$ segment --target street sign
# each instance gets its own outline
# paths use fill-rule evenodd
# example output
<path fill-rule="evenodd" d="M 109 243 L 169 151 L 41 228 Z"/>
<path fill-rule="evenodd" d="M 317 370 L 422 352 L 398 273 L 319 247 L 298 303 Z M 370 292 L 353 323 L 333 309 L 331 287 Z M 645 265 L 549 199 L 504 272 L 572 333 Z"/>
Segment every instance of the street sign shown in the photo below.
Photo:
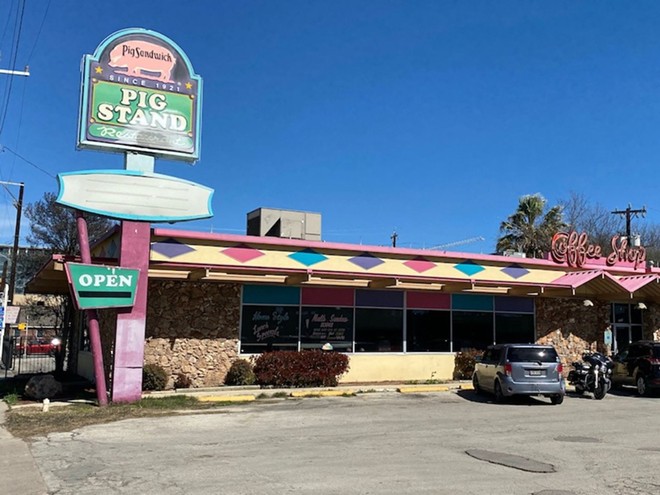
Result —
<path fill-rule="evenodd" d="M 68 280 L 78 309 L 110 308 L 117 307 L 131 307 L 134 303 L 139 273 L 139 269 L 132 269 L 99 265 L 93 265 L 77 263 L 66 263 L 65 266 Z"/>
<path fill-rule="evenodd" d="M 17 323 L 20 310 L 20 306 L 7 306 L 5 312 L 5 324 L 10 324 L 12 325 Z"/>

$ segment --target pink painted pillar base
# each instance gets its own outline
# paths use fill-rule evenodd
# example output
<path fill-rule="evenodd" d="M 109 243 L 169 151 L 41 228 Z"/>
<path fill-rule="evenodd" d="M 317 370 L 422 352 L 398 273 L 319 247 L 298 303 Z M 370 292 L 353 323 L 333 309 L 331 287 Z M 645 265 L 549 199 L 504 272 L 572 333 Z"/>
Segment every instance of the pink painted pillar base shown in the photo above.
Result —
<path fill-rule="evenodd" d="M 134 307 L 118 310 L 115 342 L 114 349 L 114 362 L 111 398 L 113 402 L 135 402 L 140 400 L 142 396 L 142 375 L 145 339 L 150 245 L 150 224 L 145 222 L 122 221 L 121 236 L 120 266 L 140 269 Z"/>

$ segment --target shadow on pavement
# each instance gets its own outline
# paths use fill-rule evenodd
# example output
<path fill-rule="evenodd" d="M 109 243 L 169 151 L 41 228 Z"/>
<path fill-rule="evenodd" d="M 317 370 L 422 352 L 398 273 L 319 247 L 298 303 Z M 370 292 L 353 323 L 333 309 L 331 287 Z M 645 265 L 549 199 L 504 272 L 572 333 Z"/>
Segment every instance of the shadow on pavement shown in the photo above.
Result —
<path fill-rule="evenodd" d="M 472 390 L 458 390 L 456 395 L 466 400 L 471 402 L 489 404 L 493 406 L 531 406 L 552 405 L 549 398 L 546 398 L 538 396 L 513 396 L 500 403 L 495 402 L 494 396 L 486 393 L 478 394 Z"/>

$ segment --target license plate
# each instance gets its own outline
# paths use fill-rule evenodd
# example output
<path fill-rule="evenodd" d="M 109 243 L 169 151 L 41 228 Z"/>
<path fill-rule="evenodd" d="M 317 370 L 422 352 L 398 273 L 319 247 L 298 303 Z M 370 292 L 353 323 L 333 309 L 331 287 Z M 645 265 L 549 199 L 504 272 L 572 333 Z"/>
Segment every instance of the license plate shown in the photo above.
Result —
<path fill-rule="evenodd" d="M 542 376 L 545 374 L 544 371 L 545 370 L 529 370 L 529 375 L 532 376 Z"/>

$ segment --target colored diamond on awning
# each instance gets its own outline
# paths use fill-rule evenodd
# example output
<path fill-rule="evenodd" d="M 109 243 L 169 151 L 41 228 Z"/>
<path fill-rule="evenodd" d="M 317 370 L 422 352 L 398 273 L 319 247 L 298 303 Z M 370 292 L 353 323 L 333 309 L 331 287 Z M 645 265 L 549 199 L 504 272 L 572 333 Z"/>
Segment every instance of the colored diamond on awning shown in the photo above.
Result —
<path fill-rule="evenodd" d="M 366 252 L 360 255 L 349 259 L 350 262 L 366 270 L 368 270 L 377 266 L 384 263 L 384 261 L 380 259 L 369 253 Z"/>
<path fill-rule="evenodd" d="M 422 273 L 436 267 L 435 263 L 429 261 L 422 257 L 418 257 L 414 259 L 402 263 L 409 268 L 419 273 Z"/>
<path fill-rule="evenodd" d="M 165 240 L 152 243 L 151 250 L 166 257 L 172 258 L 195 251 L 195 249 L 172 238 L 170 238 Z"/>
<path fill-rule="evenodd" d="M 454 266 L 454 268 L 458 270 L 468 276 L 472 276 L 484 270 L 484 267 L 476 263 L 471 260 L 466 261 L 461 263 Z"/>
<path fill-rule="evenodd" d="M 294 253 L 290 254 L 288 257 L 308 267 L 326 260 L 328 258 L 324 255 L 317 252 L 308 248 L 301 251 Z"/>
<path fill-rule="evenodd" d="M 221 252 L 231 258 L 242 263 L 245 263 L 265 255 L 256 248 L 253 248 L 244 244 L 241 244 L 236 246 L 222 250 Z"/>
<path fill-rule="evenodd" d="M 526 275 L 531 272 L 517 264 L 514 264 L 509 266 L 502 269 L 501 271 L 512 278 L 517 279 Z"/>

